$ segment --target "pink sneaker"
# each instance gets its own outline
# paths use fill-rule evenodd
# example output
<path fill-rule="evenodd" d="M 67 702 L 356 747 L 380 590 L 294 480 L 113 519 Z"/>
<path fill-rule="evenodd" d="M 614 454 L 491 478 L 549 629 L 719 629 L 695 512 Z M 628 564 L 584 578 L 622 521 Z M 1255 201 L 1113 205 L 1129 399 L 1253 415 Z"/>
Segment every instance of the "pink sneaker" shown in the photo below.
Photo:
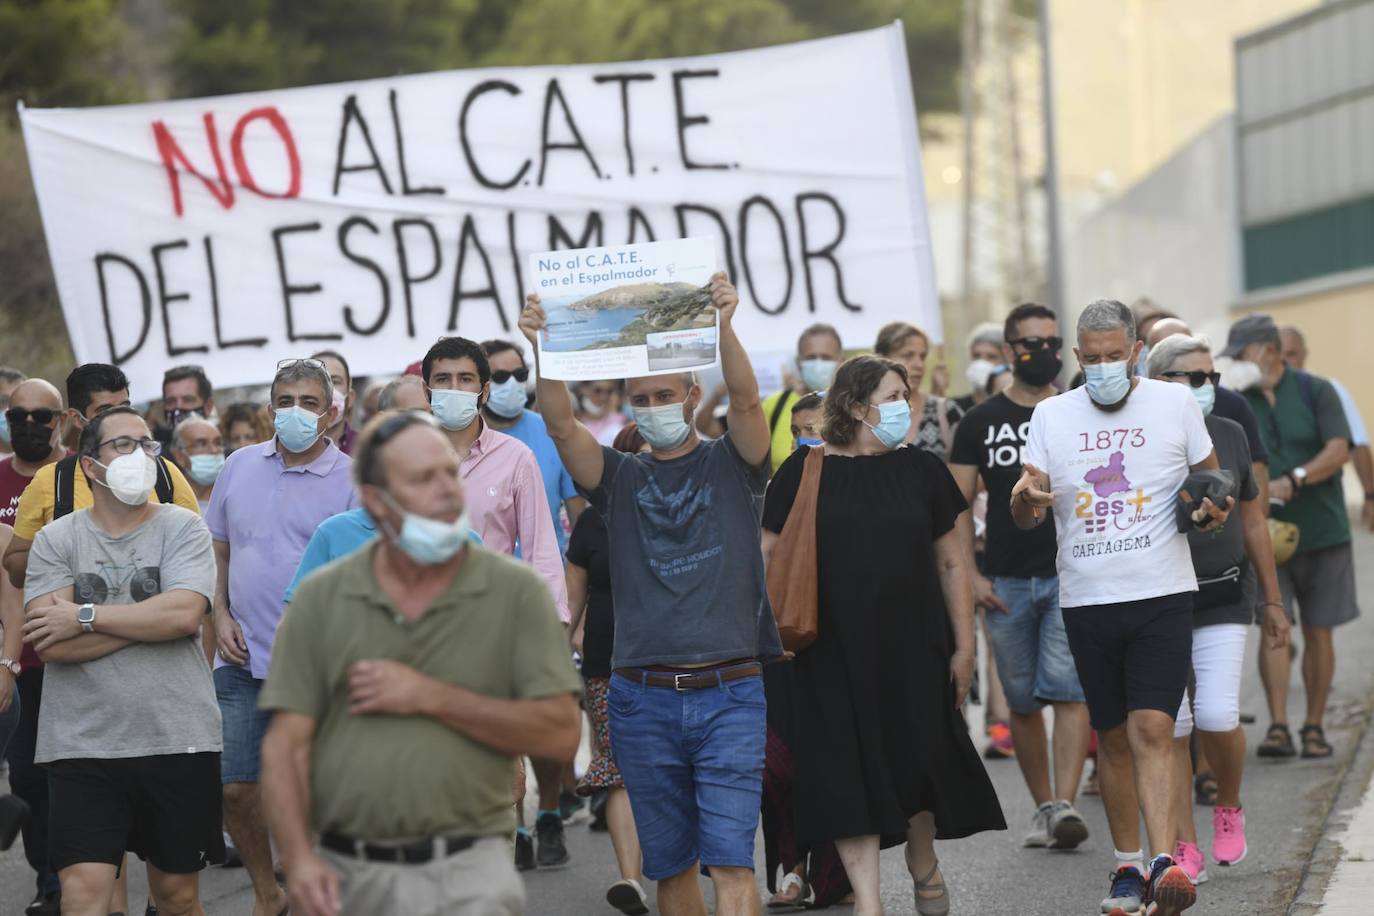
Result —
<path fill-rule="evenodd" d="M 1199 847 L 1195 844 L 1180 841 L 1176 844 L 1173 856 L 1174 861 L 1185 873 L 1194 885 L 1200 885 L 1209 879 L 1205 869 L 1205 860 Z"/>
<path fill-rule="evenodd" d="M 1238 864 L 1246 857 L 1248 850 L 1245 834 L 1245 815 L 1240 807 L 1228 808 L 1219 806 L 1214 809 L 1213 821 L 1214 827 L 1214 840 L 1212 854 L 1216 862 L 1223 866 L 1232 866 Z"/>

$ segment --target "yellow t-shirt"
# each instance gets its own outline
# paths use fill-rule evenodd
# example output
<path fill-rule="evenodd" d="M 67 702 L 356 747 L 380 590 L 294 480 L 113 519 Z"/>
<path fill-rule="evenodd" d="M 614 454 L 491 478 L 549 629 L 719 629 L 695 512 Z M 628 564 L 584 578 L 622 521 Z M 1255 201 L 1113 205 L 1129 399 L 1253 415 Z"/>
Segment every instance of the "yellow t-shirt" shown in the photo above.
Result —
<path fill-rule="evenodd" d="M 773 472 L 776 473 L 783 463 L 794 451 L 791 424 L 792 407 L 801 397 L 793 391 L 789 389 L 774 394 L 765 399 L 762 404 L 765 419 L 771 422 L 780 399 L 786 398 L 784 405 L 778 415 L 777 422 L 771 426 L 771 449 L 770 454 Z"/>
<path fill-rule="evenodd" d="M 32 542 L 43 526 L 52 520 L 55 500 L 55 464 L 50 464 L 40 468 L 22 494 L 14 523 L 15 537 Z M 178 505 L 200 515 L 199 504 L 191 487 L 174 463 L 164 461 L 173 485 L 173 502 Z M 73 511 L 91 508 L 94 502 L 91 490 L 78 461 L 73 482 Z M 151 496 L 152 501 L 159 501 L 155 488 Z"/>

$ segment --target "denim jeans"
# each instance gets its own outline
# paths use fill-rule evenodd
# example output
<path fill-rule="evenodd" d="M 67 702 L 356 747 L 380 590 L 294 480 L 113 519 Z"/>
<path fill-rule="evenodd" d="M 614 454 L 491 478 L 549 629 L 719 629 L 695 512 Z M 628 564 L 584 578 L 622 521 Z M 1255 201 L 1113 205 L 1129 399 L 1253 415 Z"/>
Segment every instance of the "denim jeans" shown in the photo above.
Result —
<path fill-rule="evenodd" d="M 1024 578 L 996 577 L 993 583 L 996 594 L 1008 608 L 1007 613 L 989 609 L 985 614 L 986 626 L 1009 707 L 1015 714 L 1028 715 L 1039 711 L 1047 702 L 1081 703 L 1085 700 L 1065 631 L 1059 597 L 1057 577 Z"/>
<path fill-rule="evenodd" d="M 754 843 L 760 812 L 766 738 L 766 707 L 762 677 L 748 677 L 700 689 L 682 690 L 647 686 L 617 674 L 612 676 L 608 701 L 612 752 L 630 797 L 642 851 L 644 876 L 656 881 L 672 877 L 700 862 L 701 866 L 754 868 Z"/>

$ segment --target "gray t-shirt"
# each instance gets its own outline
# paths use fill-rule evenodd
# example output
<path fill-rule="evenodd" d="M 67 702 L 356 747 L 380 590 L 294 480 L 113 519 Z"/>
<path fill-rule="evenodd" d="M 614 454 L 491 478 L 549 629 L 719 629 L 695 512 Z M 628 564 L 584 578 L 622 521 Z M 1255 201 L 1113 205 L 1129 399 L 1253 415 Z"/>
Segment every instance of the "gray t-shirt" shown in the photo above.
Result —
<path fill-rule="evenodd" d="M 775 658 L 783 651 L 766 592 L 764 570 L 759 543 L 762 502 L 767 480 L 766 463 L 756 467 L 747 464 L 727 437 L 702 443 L 686 456 L 664 461 L 603 448 L 605 467 L 600 487 L 583 493 L 604 518 L 609 537 L 611 580 L 616 613 L 612 665 L 616 668 L 655 665 L 690 665 L 744 658 Z"/>
<path fill-rule="evenodd" d="M 100 658 L 80 663 L 47 663 L 45 672 L 35 760 L 40 763 L 79 758 L 123 758 L 221 751 L 221 720 L 209 668 L 198 636 L 135 643 Z M 173 590 L 190 590 L 213 601 L 216 570 L 210 533 L 198 515 L 175 505 L 154 505 L 151 516 L 135 530 L 119 538 L 108 536 L 95 525 L 89 511 L 78 511 L 43 526 L 32 545 L 25 585 L 25 601 L 73 586 L 75 602 L 98 605 L 97 628 L 103 615 L 117 616 L 121 608 Z"/>
<path fill-rule="evenodd" d="M 1244 525 L 1240 515 L 1240 502 L 1257 499 L 1259 491 L 1253 472 L 1253 464 L 1245 432 L 1241 425 L 1228 419 L 1212 415 L 1205 418 L 1206 428 L 1212 439 L 1221 469 L 1232 472 L 1238 481 L 1237 504 L 1228 522 L 1220 532 L 1192 531 L 1188 537 L 1196 575 L 1199 581 L 1199 592 L 1195 594 L 1194 628 L 1219 624 L 1250 624 L 1254 621 L 1257 586 L 1253 570 L 1245 552 Z M 1239 580 L 1235 587 L 1223 582 L 1208 586 L 1207 579 L 1227 579 L 1234 569 Z M 1218 604 L 1217 594 L 1231 596 Z"/>

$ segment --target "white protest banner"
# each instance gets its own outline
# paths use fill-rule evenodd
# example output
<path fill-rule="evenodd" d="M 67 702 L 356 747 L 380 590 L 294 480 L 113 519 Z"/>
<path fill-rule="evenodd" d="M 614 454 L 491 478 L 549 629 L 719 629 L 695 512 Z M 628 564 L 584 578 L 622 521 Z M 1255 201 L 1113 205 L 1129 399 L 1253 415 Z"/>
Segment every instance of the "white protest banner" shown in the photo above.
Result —
<path fill-rule="evenodd" d="M 561 380 L 589 380 L 646 376 L 703 369 L 716 364 L 718 352 L 718 313 L 710 301 L 709 280 L 716 271 L 713 239 L 699 238 L 580 250 L 540 253 L 530 257 L 530 274 L 546 315 L 546 328 L 539 336 L 540 375 Z"/>
<path fill-rule="evenodd" d="M 751 51 L 651 62 L 452 71 L 267 92 L 78 110 L 23 110 L 22 123 L 63 309 L 78 360 L 119 363 L 131 377 L 136 399 L 154 396 L 167 366 L 196 362 L 220 386 L 265 381 L 277 360 L 330 347 L 348 356 L 357 375 L 400 372 L 442 335 L 514 338 L 531 253 L 711 235 L 717 261 L 741 290 L 735 328 L 748 348 L 790 349 L 802 328 L 820 320 L 837 326 L 847 346 L 869 346 L 883 322 L 901 318 L 941 336 L 914 111 L 900 23 L 883 29 Z"/>

